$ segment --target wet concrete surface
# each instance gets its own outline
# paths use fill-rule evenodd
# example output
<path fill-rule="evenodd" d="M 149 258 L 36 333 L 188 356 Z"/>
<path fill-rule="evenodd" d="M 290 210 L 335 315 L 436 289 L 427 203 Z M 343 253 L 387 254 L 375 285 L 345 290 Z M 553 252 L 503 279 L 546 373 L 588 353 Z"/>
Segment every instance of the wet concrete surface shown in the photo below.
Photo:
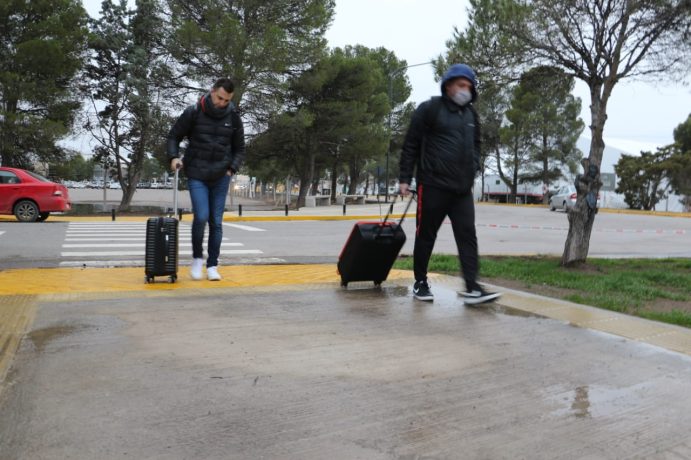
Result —
<path fill-rule="evenodd" d="M 113 458 L 162 459 L 324 459 L 679 458 L 691 458 L 691 360 L 690 356 L 515 309 L 500 303 L 487 307 L 465 308 L 454 289 L 441 283 L 433 284 L 435 303 L 417 302 L 410 297 L 408 280 L 397 280 L 378 290 L 357 282 L 346 291 L 332 284 L 180 291 L 168 296 L 119 296 L 115 293 L 83 300 L 39 300 L 36 319 L 21 344 L 0 396 L 0 459 L 109 459 Z"/>

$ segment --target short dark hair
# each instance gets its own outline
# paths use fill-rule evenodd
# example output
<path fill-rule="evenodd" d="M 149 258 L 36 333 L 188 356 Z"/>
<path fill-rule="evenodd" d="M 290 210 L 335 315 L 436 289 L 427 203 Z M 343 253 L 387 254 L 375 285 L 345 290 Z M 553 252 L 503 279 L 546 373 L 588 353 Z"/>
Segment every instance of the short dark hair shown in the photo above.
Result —
<path fill-rule="evenodd" d="M 214 82 L 213 89 L 217 89 L 222 87 L 226 92 L 231 93 L 234 91 L 234 84 L 232 80 L 229 78 L 226 77 L 218 79 L 215 83 Z"/>

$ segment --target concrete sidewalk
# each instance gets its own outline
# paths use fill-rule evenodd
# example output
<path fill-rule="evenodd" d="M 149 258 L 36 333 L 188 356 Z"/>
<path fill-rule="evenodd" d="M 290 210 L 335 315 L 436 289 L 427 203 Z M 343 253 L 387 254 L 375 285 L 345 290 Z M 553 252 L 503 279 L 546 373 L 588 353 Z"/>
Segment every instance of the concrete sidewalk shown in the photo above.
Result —
<path fill-rule="evenodd" d="M 0 375 L 12 365 L 2 384 L 0 398 L 0 459 L 104 458 L 286 458 L 291 459 L 356 458 L 690 458 L 691 401 L 687 390 L 691 377 L 691 330 L 509 290 L 496 304 L 468 309 L 456 293 L 463 285 L 457 277 L 433 276 L 434 303 L 416 302 L 410 295 L 411 272 L 394 270 L 380 290 L 367 283 L 353 283 L 341 289 L 334 265 L 222 266 L 223 282 L 191 282 L 183 271 L 177 284 L 144 284 L 142 268 L 6 270 L 0 273 Z"/>

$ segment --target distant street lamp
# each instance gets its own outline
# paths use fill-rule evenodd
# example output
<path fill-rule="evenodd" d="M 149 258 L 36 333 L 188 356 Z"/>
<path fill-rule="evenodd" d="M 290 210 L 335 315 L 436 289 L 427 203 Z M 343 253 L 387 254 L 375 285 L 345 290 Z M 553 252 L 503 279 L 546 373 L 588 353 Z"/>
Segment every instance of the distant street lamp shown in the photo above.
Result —
<path fill-rule="evenodd" d="M 385 202 L 388 203 L 389 197 L 389 165 L 391 150 L 391 144 L 392 138 L 391 127 L 393 107 L 393 79 L 397 74 L 409 68 L 432 64 L 434 63 L 431 61 L 421 63 L 408 65 L 395 69 L 389 74 L 388 89 L 388 98 L 390 106 L 390 110 L 388 118 L 388 126 L 389 140 L 386 155 L 385 190 Z"/>

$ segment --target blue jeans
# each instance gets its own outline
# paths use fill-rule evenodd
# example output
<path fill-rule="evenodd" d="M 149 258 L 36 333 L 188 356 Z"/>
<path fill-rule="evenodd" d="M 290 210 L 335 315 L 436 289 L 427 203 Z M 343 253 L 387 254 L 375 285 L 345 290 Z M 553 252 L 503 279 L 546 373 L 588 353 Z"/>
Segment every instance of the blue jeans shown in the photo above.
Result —
<path fill-rule="evenodd" d="M 207 267 L 217 266 L 223 232 L 222 225 L 226 199 L 228 192 L 231 177 L 226 175 L 216 181 L 212 182 L 207 182 L 189 178 L 188 184 L 193 210 L 192 238 L 193 258 L 203 258 L 203 241 L 205 228 L 208 221 L 209 229 Z"/>

